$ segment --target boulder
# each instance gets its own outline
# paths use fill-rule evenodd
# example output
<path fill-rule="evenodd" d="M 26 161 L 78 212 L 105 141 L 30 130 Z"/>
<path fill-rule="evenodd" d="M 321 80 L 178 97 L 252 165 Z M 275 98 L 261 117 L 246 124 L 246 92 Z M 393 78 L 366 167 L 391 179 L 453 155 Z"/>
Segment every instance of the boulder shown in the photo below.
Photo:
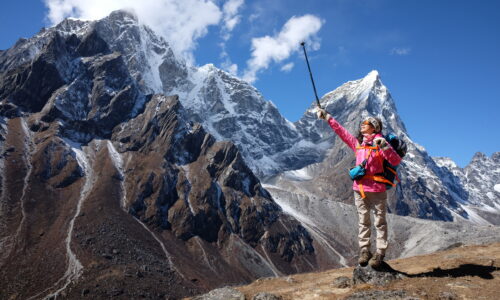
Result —
<path fill-rule="evenodd" d="M 282 298 L 283 297 L 279 296 L 269 293 L 265 292 L 261 292 L 257 294 L 251 299 L 254 300 L 281 300 Z"/>
<path fill-rule="evenodd" d="M 198 296 L 194 297 L 193 300 L 222 300 L 220 299 L 229 300 L 245 300 L 245 298 L 244 294 L 237 290 L 229 287 L 223 287 L 225 288 L 221 288 L 213 290 L 208 293 Z"/>
<path fill-rule="evenodd" d="M 388 264 L 384 263 L 380 268 L 375 269 L 369 266 L 364 267 L 358 266 L 354 269 L 353 274 L 353 283 L 356 284 L 367 283 L 376 285 L 381 286 L 386 284 L 394 280 L 406 278 L 406 274 L 400 272 L 392 269 Z"/>

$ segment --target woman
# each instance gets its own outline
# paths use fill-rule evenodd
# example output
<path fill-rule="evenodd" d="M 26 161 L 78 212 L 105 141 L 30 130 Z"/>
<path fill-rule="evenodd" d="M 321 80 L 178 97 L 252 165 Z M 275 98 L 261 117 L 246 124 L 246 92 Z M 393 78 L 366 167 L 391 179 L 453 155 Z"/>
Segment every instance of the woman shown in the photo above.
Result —
<path fill-rule="evenodd" d="M 359 220 L 359 233 L 358 237 L 360 252 L 358 262 L 361 266 L 366 266 L 367 263 L 374 268 L 380 267 L 383 261 L 388 244 L 387 241 L 387 232 L 386 211 L 387 199 L 386 186 L 380 177 L 374 174 L 383 173 L 383 161 L 384 159 L 394 166 L 398 165 L 402 159 L 384 138 L 381 133 L 382 129 L 382 123 L 380 119 L 369 117 L 364 120 L 361 124 L 359 133 L 357 138 L 352 135 L 329 114 L 323 109 L 318 109 L 317 114 L 319 118 L 326 120 L 338 136 L 355 152 L 356 158 L 356 166 L 363 164 L 367 174 L 360 179 L 354 180 L 353 186 L 355 202 L 357 208 Z M 371 207 L 375 212 L 375 218 L 374 223 L 376 230 L 376 251 L 373 257 L 370 251 L 370 237 L 371 233 L 370 212 Z"/>

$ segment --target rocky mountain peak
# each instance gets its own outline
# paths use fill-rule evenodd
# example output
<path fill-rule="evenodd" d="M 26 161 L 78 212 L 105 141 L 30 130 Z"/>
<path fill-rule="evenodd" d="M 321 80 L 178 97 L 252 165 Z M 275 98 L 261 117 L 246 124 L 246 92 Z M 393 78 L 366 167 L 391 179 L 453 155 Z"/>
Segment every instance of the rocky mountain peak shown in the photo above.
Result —
<path fill-rule="evenodd" d="M 484 153 L 480 152 L 476 152 L 473 156 L 471 160 L 471 163 L 483 162 L 485 159 L 489 159 L 488 158 Z"/>
<path fill-rule="evenodd" d="M 138 18 L 136 14 L 133 10 L 123 9 L 122 9 L 111 12 L 108 17 L 104 18 L 107 19 L 109 23 L 110 22 L 114 23 L 118 23 L 118 24 L 126 22 L 129 23 L 133 23 L 137 24 L 139 22 Z"/>
<path fill-rule="evenodd" d="M 382 82 L 378 71 L 376 70 L 371 70 L 365 77 L 361 79 L 361 81 L 360 85 L 364 88 L 368 90 L 371 90 L 382 87 L 385 87 Z"/>
<path fill-rule="evenodd" d="M 500 151 L 498 152 L 494 152 L 491 157 L 491 158 L 495 163 L 500 164 Z"/>
<path fill-rule="evenodd" d="M 457 169 L 462 169 L 449 157 L 432 157 L 436 164 L 441 167 L 445 167 L 452 170 Z"/>

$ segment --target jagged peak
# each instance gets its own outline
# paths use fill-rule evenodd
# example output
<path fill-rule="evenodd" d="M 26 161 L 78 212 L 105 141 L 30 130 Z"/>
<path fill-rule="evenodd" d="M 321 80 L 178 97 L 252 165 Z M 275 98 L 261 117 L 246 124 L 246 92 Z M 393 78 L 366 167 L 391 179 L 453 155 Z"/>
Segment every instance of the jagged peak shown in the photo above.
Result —
<path fill-rule="evenodd" d="M 216 70 L 217 70 L 217 69 L 214 64 L 210 63 L 204 65 L 199 68 L 200 71 L 208 72 L 212 72 Z"/>
<path fill-rule="evenodd" d="M 379 101 L 385 102 L 391 97 L 387 97 L 388 93 L 388 90 L 382 82 L 381 83 L 379 72 L 376 70 L 372 70 L 364 77 L 360 79 L 346 82 L 341 86 L 323 96 L 322 99 L 324 106 L 328 106 L 337 100 L 341 98 L 347 97 L 347 100 L 357 102 L 366 101 L 371 93 L 375 93 L 378 94 Z"/>
<path fill-rule="evenodd" d="M 498 152 L 494 152 L 491 157 L 493 161 L 498 162 L 500 162 L 500 151 Z"/>
<path fill-rule="evenodd" d="M 363 79 L 363 81 L 368 82 L 374 83 L 378 80 L 380 80 L 380 76 L 378 71 L 376 70 L 371 70 Z"/>
<path fill-rule="evenodd" d="M 114 20 L 118 19 L 119 20 L 131 20 L 135 22 L 138 22 L 138 17 L 136 13 L 133 9 L 129 8 L 131 9 L 124 9 L 116 10 L 110 13 L 108 16 L 109 19 Z"/>
<path fill-rule="evenodd" d="M 82 36 L 87 33 L 88 30 L 90 26 L 93 22 L 92 21 L 88 21 L 72 18 L 66 18 L 54 27 L 56 30 L 58 32 L 65 36 L 75 34 L 78 36 Z"/>
<path fill-rule="evenodd" d="M 480 152 L 476 152 L 473 156 L 471 162 L 476 161 L 481 161 L 488 158 L 484 153 Z"/>
<path fill-rule="evenodd" d="M 432 157 L 432 158 L 436 163 L 439 167 L 445 167 L 449 169 L 460 169 L 460 168 L 455 162 L 452 158 L 448 157 Z"/>
<path fill-rule="evenodd" d="M 382 89 L 386 90 L 385 86 L 382 82 L 378 71 L 376 70 L 371 70 L 363 79 L 359 80 L 359 85 L 363 87 L 366 91 L 370 91 L 376 89 Z"/>

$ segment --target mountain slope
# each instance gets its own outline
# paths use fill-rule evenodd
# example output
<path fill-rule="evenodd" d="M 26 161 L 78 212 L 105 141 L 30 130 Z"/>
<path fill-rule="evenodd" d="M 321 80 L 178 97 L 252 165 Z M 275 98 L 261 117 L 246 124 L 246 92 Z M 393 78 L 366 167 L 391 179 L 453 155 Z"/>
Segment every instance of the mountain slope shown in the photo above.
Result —
<path fill-rule="evenodd" d="M 218 142 L 199 125 L 190 123 L 178 98 L 149 93 L 140 78 L 145 74 L 129 72 L 130 57 L 113 50 L 91 23 L 67 19 L 62 23 L 18 44 L 0 55 L 0 64 L 4 70 L 0 75 L 1 126 L 0 147 L 1 184 L 0 207 L 0 287 L 2 299 L 20 299 L 58 296 L 73 298 L 87 295 L 97 299 L 118 296 L 130 298 L 181 297 L 226 284 L 246 282 L 261 277 L 317 269 L 318 265 L 310 234 L 294 219 L 283 213 L 246 164 L 237 148 L 231 142 Z M 336 266 L 336 261 L 327 259 L 329 265 Z"/>

